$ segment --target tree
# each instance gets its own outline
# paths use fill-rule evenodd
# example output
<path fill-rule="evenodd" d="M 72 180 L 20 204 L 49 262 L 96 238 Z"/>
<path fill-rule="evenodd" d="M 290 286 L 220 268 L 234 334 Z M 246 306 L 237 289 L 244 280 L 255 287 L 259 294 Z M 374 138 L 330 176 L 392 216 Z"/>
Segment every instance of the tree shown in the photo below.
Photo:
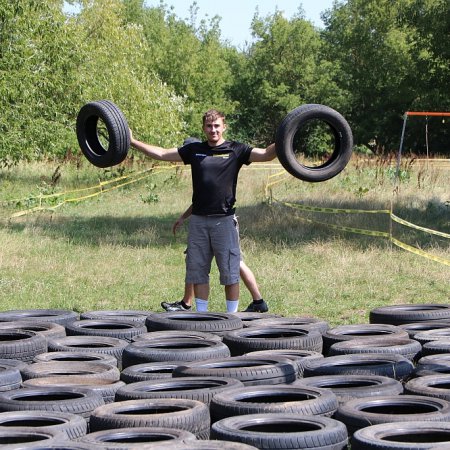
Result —
<path fill-rule="evenodd" d="M 43 2 L 36 0 L 18 0 L 14 2 L 0 2 L 0 106 L 2 113 L 0 120 L 0 165 L 6 166 L 22 159 L 30 159 L 41 158 L 48 155 L 61 155 L 62 151 L 61 142 L 74 142 L 71 126 L 66 113 L 70 108 L 79 93 L 76 87 L 78 83 L 77 68 L 79 62 L 70 34 L 71 28 L 65 24 L 65 17 L 62 12 L 62 0 L 50 0 Z"/>
<path fill-rule="evenodd" d="M 324 15 L 326 29 L 323 35 L 328 53 L 328 58 L 334 61 L 341 69 L 338 85 L 349 94 L 349 105 L 348 116 L 351 122 L 357 144 L 369 146 L 376 152 L 387 152 L 395 150 L 398 146 L 403 113 L 413 107 L 421 109 L 434 106 L 432 102 L 423 99 L 433 97 L 426 92 L 437 92 L 429 85 L 437 80 L 428 81 L 432 73 L 439 73 L 438 79 L 445 73 L 440 66 L 446 65 L 448 78 L 448 58 L 445 64 L 442 49 L 438 52 L 441 56 L 435 58 L 428 44 L 440 42 L 445 35 L 443 22 L 448 21 L 448 2 L 437 0 L 399 0 L 395 2 L 388 0 L 349 0 L 345 2 L 336 2 L 331 10 Z M 439 97 L 448 97 L 442 83 L 438 83 Z"/>
<path fill-rule="evenodd" d="M 219 17 L 215 16 L 209 22 L 205 19 L 201 20 L 199 26 L 196 25 L 198 10 L 194 3 L 191 9 L 190 23 L 180 19 L 162 3 L 158 8 L 147 8 L 143 6 L 140 13 L 136 13 L 137 0 L 128 0 L 129 11 L 135 11 L 127 16 L 127 20 L 132 22 L 137 20 L 143 29 L 146 41 L 145 67 L 151 72 L 155 72 L 165 84 L 171 87 L 178 96 L 184 98 L 186 107 L 184 113 L 185 127 L 183 131 L 188 134 L 199 135 L 201 131 L 201 117 L 205 110 L 215 107 L 229 113 L 233 111 L 234 106 L 227 96 L 227 89 L 233 80 L 232 74 L 224 57 L 226 50 L 220 38 Z M 131 2 L 135 7 L 130 8 Z"/>
<path fill-rule="evenodd" d="M 312 24 L 299 15 L 290 20 L 285 19 L 281 13 L 277 11 L 272 15 L 263 18 L 256 14 L 252 23 L 253 36 L 258 40 L 247 51 L 245 59 L 235 59 L 234 64 L 236 68 L 234 72 L 239 75 L 233 91 L 234 99 L 240 102 L 239 124 L 252 133 L 248 136 L 253 142 L 262 143 L 272 140 L 277 126 L 288 111 L 304 103 L 325 103 L 340 110 L 344 100 L 342 93 L 334 81 L 334 67 L 322 57 L 322 44 L 319 33 Z"/>
<path fill-rule="evenodd" d="M 123 111 L 130 125 L 140 138 L 144 140 L 170 146 L 176 145 L 182 136 L 184 107 L 184 101 L 161 81 L 155 73 L 149 70 L 146 61 L 148 50 L 142 27 L 125 21 L 124 4 L 118 0 L 83 0 L 81 11 L 75 19 L 79 28 L 77 48 L 84 56 L 83 64 L 80 68 L 83 80 L 80 87 L 85 102 L 104 98 L 115 102 Z"/>

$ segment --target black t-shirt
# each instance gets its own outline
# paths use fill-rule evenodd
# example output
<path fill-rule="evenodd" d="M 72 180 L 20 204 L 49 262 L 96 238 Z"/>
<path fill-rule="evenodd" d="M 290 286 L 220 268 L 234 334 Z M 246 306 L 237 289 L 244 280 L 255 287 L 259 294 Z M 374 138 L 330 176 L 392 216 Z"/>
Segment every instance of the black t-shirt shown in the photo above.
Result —
<path fill-rule="evenodd" d="M 250 164 L 249 158 L 253 147 L 234 141 L 226 141 L 217 147 L 210 147 L 207 142 L 193 143 L 181 147 L 178 151 L 184 163 L 191 165 L 193 189 L 193 195 L 192 199 L 193 207 L 192 213 L 196 215 L 229 215 L 234 214 L 234 208 L 238 175 L 243 164 Z"/>

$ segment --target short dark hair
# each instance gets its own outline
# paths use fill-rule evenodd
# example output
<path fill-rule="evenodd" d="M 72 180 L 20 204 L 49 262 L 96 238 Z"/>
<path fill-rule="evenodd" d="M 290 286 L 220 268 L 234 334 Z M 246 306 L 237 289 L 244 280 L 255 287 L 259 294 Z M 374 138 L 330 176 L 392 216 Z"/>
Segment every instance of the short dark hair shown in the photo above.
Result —
<path fill-rule="evenodd" d="M 206 122 L 210 121 L 214 121 L 220 118 L 222 119 L 225 124 L 225 115 L 221 112 L 215 109 L 211 109 L 207 111 L 206 111 L 203 116 L 203 124 L 204 126 Z"/>

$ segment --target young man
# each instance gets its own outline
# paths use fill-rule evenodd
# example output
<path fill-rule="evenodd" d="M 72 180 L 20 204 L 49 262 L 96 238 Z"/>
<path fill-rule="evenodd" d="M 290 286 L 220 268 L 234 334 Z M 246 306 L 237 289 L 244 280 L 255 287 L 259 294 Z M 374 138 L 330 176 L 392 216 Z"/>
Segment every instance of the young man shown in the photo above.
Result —
<path fill-rule="evenodd" d="M 193 283 L 197 311 L 207 311 L 209 294 L 209 274 L 213 257 L 215 257 L 219 270 L 221 284 L 225 286 L 227 312 L 234 312 L 238 311 L 239 295 L 240 248 L 234 208 L 238 175 L 242 165 L 273 160 L 276 155 L 274 143 L 265 148 L 253 148 L 245 144 L 225 140 L 223 134 L 226 129 L 225 116 L 217 110 L 208 110 L 203 117 L 203 130 L 207 140 L 201 143 L 192 143 L 179 148 L 166 149 L 144 143 L 134 139 L 131 132 L 131 146 L 152 158 L 165 161 L 181 161 L 191 166 L 193 189 L 192 214 L 189 225 L 186 264 L 186 283 Z"/>
<path fill-rule="evenodd" d="M 252 303 L 243 312 L 257 312 L 264 313 L 268 311 L 268 306 L 262 297 L 255 277 L 251 270 L 241 258 L 240 265 L 240 276 L 252 297 Z M 192 283 L 185 283 L 184 295 L 181 301 L 171 303 L 165 302 L 161 302 L 161 307 L 167 311 L 189 311 L 195 298 L 194 291 L 194 287 Z M 193 206 L 192 205 L 177 219 L 172 228 L 173 233 L 175 236 L 177 230 L 192 213 Z M 193 138 L 189 138 L 184 141 L 184 144 L 195 141 L 188 141 Z"/>

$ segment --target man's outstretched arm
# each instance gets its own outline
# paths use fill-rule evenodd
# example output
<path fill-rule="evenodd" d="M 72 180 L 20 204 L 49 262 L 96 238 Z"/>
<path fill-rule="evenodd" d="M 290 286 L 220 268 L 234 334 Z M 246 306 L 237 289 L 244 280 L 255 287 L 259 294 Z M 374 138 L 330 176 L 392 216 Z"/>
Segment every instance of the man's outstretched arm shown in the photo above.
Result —
<path fill-rule="evenodd" d="M 182 160 L 177 148 L 166 149 L 161 147 L 156 146 L 145 143 L 133 138 L 132 133 L 130 129 L 130 145 L 137 150 L 149 157 L 157 160 L 177 162 L 183 161 Z"/>
<path fill-rule="evenodd" d="M 271 144 L 266 148 L 265 149 L 261 148 L 253 148 L 251 152 L 249 160 L 251 161 L 249 162 L 264 162 L 273 160 L 276 156 L 275 143 Z"/>

